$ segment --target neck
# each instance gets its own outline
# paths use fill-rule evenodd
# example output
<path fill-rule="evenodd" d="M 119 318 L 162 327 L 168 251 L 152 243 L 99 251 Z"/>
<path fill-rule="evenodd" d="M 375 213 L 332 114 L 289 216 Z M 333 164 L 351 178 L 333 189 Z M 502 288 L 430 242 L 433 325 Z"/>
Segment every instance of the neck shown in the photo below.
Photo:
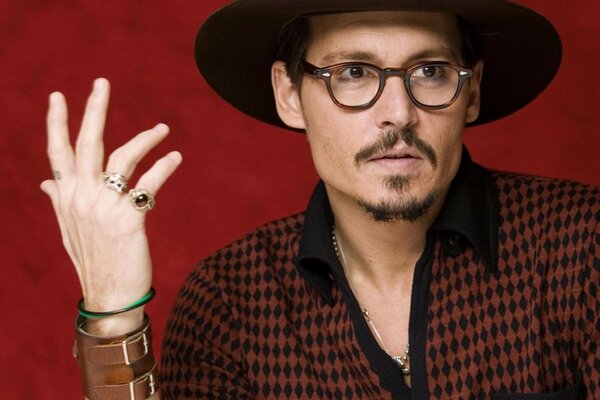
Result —
<path fill-rule="evenodd" d="M 357 205 L 350 199 L 327 186 L 328 194 L 335 220 L 335 232 L 339 245 L 344 253 L 348 269 L 354 281 L 369 284 L 382 290 L 403 283 L 409 283 L 416 264 L 424 250 L 426 239 L 426 232 L 439 212 L 444 198 L 439 198 L 426 215 L 414 222 L 405 221 L 385 222 L 379 222 Z"/>

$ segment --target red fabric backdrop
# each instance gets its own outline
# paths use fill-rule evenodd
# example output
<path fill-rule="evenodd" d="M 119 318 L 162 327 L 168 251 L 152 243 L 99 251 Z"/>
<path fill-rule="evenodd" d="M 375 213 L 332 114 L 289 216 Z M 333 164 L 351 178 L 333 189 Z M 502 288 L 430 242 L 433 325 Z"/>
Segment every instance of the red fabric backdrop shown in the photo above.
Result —
<path fill-rule="evenodd" d="M 236 112 L 210 90 L 195 69 L 192 47 L 197 26 L 225 0 L 165 1 L 0 0 L 0 110 L 3 130 L 0 136 L 0 189 L 2 234 L 0 292 L 0 354 L 2 398 L 19 399 L 81 399 L 76 363 L 70 357 L 73 338 L 72 324 L 80 292 L 76 276 L 62 245 L 49 201 L 37 187 L 50 173 L 45 154 L 45 113 L 48 93 L 62 90 L 69 102 L 72 131 L 77 132 L 85 98 L 95 77 L 106 76 L 114 86 L 105 141 L 110 150 L 137 132 L 162 121 L 170 124 L 173 134 L 150 158 L 177 148 L 184 154 L 184 165 L 164 188 L 149 221 L 158 296 L 149 307 L 158 343 L 175 294 L 194 262 L 265 221 L 303 209 L 316 178 L 303 136 L 264 125 Z M 600 134 L 599 92 L 600 86 L 598 38 L 600 34 L 600 3 L 596 0 L 564 1 L 522 0 L 554 21 L 564 41 L 564 61 L 558 76 L 545 93 L 525 109 L 504 120 L 467 132 L 467 143 L 475 159 L 491 167 L 573 179 L 600 185 Z"/>

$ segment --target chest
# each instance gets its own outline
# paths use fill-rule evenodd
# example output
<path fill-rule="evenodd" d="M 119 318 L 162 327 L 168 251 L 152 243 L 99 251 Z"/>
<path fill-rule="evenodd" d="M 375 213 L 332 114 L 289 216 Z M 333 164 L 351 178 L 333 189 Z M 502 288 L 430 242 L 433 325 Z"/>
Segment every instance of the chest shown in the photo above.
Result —
<path fill-rule="evenodd" d="M 414 399 L 437 398 L 488 398 L 494 392 L 545 392 L 559 389 L 574 381 L 578 348 L 576 327 L 568 324 L 578 318 L 576 309 L 550 307 L 555 302 L 569 304 L 568 297 L 577 294 L 577 271 L 567 271 L 565 275 L 546 275 L 542 279 L 534 258 L 505 264 L 500 274 L 489 274 L 476 255 L 467 248 L 463 254 L 449 257 L 435 247 L 417 268 L 410 294 L 379 308 L 377 314 L 371 314 L 382 337 L 392 352 L 402 351 L 409 341 L 412 374 L 411 389 L 402 383 L 401 374 L 378 344 L 374 333 L 364 318 L 357 298 L 342 286 L 332 285 L 332 302 L 328 303 L 303 279 L 290 279 L 262 289 L 257 302 L 248 302 L 245 310 L 240 311 L 240 343 L 250 380 L 266 398 L 289 398 L 289 392 L 300 398 L 407 398 L 400 393 L 406 393 Z M 569 290 L 548 291 L 548 285 L 554 285 L 548 280 L 568 283 Z"/>

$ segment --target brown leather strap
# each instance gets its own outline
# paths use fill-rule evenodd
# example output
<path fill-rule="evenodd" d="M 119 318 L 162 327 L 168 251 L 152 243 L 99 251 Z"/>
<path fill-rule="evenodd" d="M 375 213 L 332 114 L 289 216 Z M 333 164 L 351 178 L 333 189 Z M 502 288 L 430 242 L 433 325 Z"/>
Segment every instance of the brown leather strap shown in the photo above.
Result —
<path fill-rule="evenodd" d="M 143 324 L 138 330 L 114 337 L 95 337 L 85 331 L 86 319 L 80 316 L 76 322 L 76 334 L 77 338 L 73 352 L 75 357 L 79 362 L 84 392 L 90 400 L 143 400 L 156 392 L 157 382 L 156 363 L 152 351 L 152 337 L 149 318 L 145 315 Z"/>
<path fill-rule="evenodd" d="M 144 400 L 155 394 L 158 388 L 158 378 L 156 364 L 153 369 L 148 373 L 127 384 L 115 385 L 107 385 L 97 386 L 93 388 L 92 400 Z"/>
<path fill-rule="evenodd" d="M 85 349 L 85 357 L 89 362 L 106 365 L 121 364 L 129 365 L 140 359 L 148 353 L 150 349 L 152 341 L 152 334 L 150 328 L 149 320 L 144 319 L 144 323 L 139 330 L 121 336 L 105 338 L 93 336 L 84 331 L 86 321 L 78 319 L 77 334 L 77 347 L 80 349 Z"/>

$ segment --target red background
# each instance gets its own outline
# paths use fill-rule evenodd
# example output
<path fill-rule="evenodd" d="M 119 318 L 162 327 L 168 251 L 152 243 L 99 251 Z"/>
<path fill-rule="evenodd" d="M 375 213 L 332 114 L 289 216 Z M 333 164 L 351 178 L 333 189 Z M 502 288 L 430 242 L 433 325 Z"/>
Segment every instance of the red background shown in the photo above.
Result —
<path fill-rule="evenodd" d="M 0 0 L 0 112 L 2 123 L 0 138 L 0 213 L 3 230 L 0 252 L 0 367 L 1 398 L 19 399 L 81 399 L 76 363 L 70 357 L 73 339 L 72 324 L 80 292 L 76 276 L 61 242 L 49 201 L 37 186 L 51 174 L 45 155 L 45 113 L 48 93 L 60 89 L 68 98 L 73 136 L 77 131 L 86 97 L 96 76 L 106 76 L 113 86 L 106 136 L 107 149 L 114 149 L 134 134 L 159 122 L 170 124 L 173 134 L 148 159 L 152 159 L 174 148 L 183 152 L 184 163 L 159 195 L 158 206 L 150 216 L 148 229 L 152 247 L 158 296 L 149 307 L 159 344 L 166 318 L 177 291 L 193 263 L 263 222 L 303 209 L 316 178 L 303 136 L 261 124 L 235 111 L 212 92 L 197 73 L 193 60 L 193 40 L 198 25 L 224 0 L 167 1 Z M 564 61 L 557 77 L 546 92 L 525 109 L 504 120 L 468 131 L 466 140 L 475 160 L 491 167 L 573 179 L 600 185 L 599 134 L 600 51 L 597 40 L 600 34 L 600 3 L 596 0 L 565 1 L 523 0 L 523 4 L 535 8 L 555 22 L 564 42 Z"/>

